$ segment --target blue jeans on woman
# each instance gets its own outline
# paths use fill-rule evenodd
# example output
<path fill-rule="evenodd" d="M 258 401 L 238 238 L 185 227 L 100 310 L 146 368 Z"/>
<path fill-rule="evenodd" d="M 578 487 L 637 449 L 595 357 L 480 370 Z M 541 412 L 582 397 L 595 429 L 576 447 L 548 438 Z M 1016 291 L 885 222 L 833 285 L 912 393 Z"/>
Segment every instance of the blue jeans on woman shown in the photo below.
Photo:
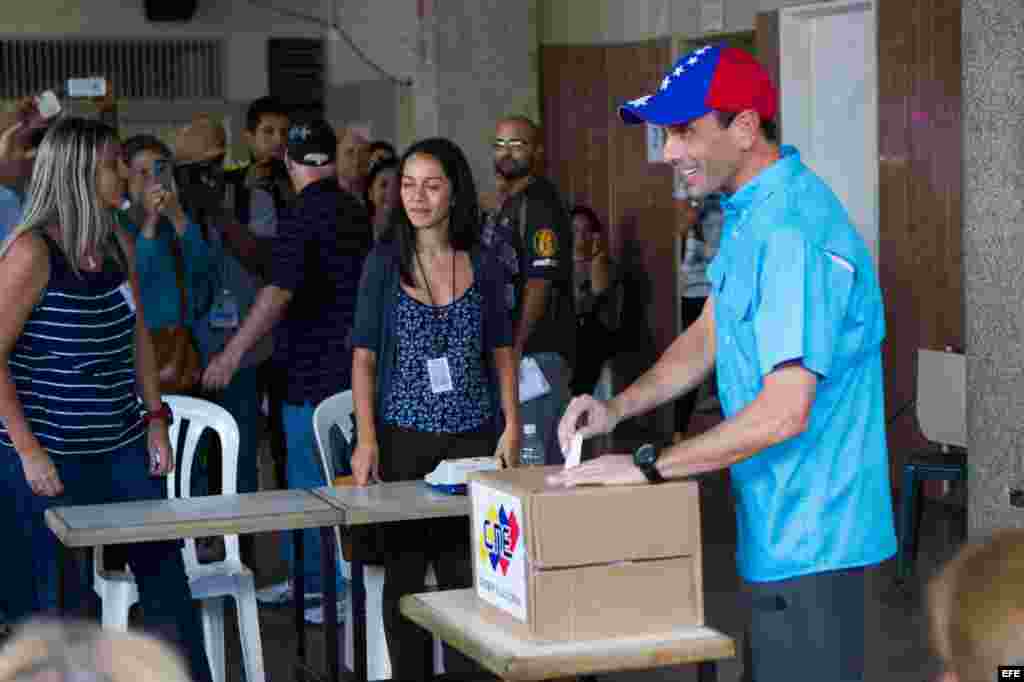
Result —
<path fill-rule="evenodd" d="M 9 521 L 10 531 L 5 539 L 4 580 L 4 600 L 9 618 L 18 621 L 37 613 L 55 611 L 58 586 L 56 560 L 57 540 L 44 522 L 45 510 L 54 507 L 166 498 L 166 477 L 150 477 L 146 439 L 142 438 L 109 454 L 86 456 L 52 457 L 64 487 L 64 493 L 55 497 L 36 496 L 26 482 L 20 459 L 13 449 L 0 447 L 0 496 L 8 499 L 7 506 L 15 514 Z M 127 559 L 136 581 L 148 631 L 179 646 L 189 664 L 192 677 L 197 682 L 212 680 L 199 618 L 194 607 L 182 557 L 180 540 L 128 544 Z M 65 603 L 72 609 L 84 596 L 81 589 L 71 589 Z"/>
<path fill-rule="evenodd" d="M 323 475 L 316 444 L 312 418 L 315 407 L 309 403 L 298 405 L 285 403 L 282 408 L 287 447 L 287 477 L 289 489 L 311 489 L 327 485 Z M 303 537 L 303 567 L 294 567 L 292 532 L 283 533 L 281 546 L 283 557 L 289 564 L 293 577 L 301 569 L 305 580 L 306 593 L 319 593 L 324 591 L 321 570 L 321 541 L 319 531 L 305 530 Z M 340 596 L 347 587 L 347 581 L 341 576 L 340 567 L 336 566 L 336 583 Z"/>

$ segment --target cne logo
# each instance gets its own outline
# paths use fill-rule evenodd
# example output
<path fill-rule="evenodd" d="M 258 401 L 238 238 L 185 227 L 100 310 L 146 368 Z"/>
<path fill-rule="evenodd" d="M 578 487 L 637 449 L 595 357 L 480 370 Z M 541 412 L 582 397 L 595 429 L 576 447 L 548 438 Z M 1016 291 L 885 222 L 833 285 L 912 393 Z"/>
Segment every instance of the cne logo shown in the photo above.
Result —
<path fill-rule="evenodd" d="M 520 528 L 514 511 L 507 514 L 502 504 L 500 507 L 491 506 L 483 523 L 483 541 L 480 548 L 481 559 L 490 563 L 492 569 L 496 572 L 500 569 L 502 576 L 507 575 L 508 568 L 519 543 L 520 533 Z"/>

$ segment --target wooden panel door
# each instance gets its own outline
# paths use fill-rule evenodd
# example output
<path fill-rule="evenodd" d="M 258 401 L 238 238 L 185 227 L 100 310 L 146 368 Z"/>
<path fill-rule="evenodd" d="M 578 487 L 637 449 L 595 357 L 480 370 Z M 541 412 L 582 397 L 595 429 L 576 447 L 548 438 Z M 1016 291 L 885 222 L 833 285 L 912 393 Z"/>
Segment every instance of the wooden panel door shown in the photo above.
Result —
<path fill-rule="evenodd" d="M 894 485 L 909 451 L 927 444 L 917 426 L 912 404 L 916 389 L 916 355 L 919 348 L 941 350 L 948 346 L 963 349 L 963 322 L 961 180 L 962 142 L 960 119 L 961 95 L 961 0 L 878 0 L 879 232 L 879 275 L 886 305 L 887 337 L 884 348 L 886 413 L 889 417 L 888 435 Z M 758 51 L 772 72 L 778 74 L 778 12 L 769 12 L 758 16 Z"/>
<path fill-rule="evenodd" d="M 620 355 L 614 364 L 617 391 L 649 367 L 674 338 L 679 307 L 676 302 L 675 213 L 672 195 L 672 173 L 669 165 L 647 163 L 646 134 L 644 126 L 626 126 L 619 121 L 615 108 L 623 101 L 655 90 L 672 57 L 669 39 L 644 43 L 612 46 L 543 46 L 541 52 L 542 109 L 548 173 L 569 201 L 591 205 L 608 228 L 612 256 L 636 286 L 632 291 L 632 301 L 646 308 L 647 330 L 634 330 L 639 338 L 650 340 L 635 352 Z M 625 428 L 620 443 L 629 444 L 637 439 L 671 433 L 671 407 L 648 418 L 636 420 Z"/>
<path fill-rule="evenodd" d="M 915 396 L 916 356 L 918 348 L 941 350 L 948 346 L 962 350 L 964 342 L 963 319 L 961 182 L 962 139 L 960 119 L 961 101 L 961 0 L 892 0 L 879 2 L 879 67 L 880 277 L 887 305 L 888 338 L 885 349 L 887 408 L 890 415 L 908 406 Z M 905 409 L 889 430 L 894 475 L 900 472 L 907 453 L 923 443 L 912 409 Z"/>
<path fill-rule="evenodd" d="M 610 122 L 608 107 L 608 84 L 606 74 L 606 49 L 601 46 L 552 46 L 542 48 L 541 88 L 544 94 L 543 109 L 546 172 L 556 183 L 569 204 L 583 203 L 590 206 L 605 223 L 609 224 L 609 194 L 608 133 Z"/>

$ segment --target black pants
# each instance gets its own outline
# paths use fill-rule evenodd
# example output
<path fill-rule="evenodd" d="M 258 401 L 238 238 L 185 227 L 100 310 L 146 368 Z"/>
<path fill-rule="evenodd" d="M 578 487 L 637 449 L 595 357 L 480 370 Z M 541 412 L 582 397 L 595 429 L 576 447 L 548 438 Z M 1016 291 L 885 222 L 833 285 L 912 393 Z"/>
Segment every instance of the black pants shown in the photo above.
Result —
<path fill-rule="evenodd" d="M 377 536 L 377 545 L 384 555 L 383 617 L 393 680 L 424 680 L 433 676 L 432 640 L 428 632 L 401 615 L 399 605 L 402 595 L 424 592 L 427 564 L 433 562 L 439 588 L 443 590 L 467 588 L 473 584 L 468 518 L 453 518 L 380 525 Z M 467 434 L 441 434 L 412 431 L 386 426 L 377 434 L 381 457 L 381 477 L 385 482 L 420 479 L 435 468 L 441 460 L 492 455 L 497 441 L 496 430 L 491 427 Z M 444 660 L 447 673 L 471 673 L 482 672 L 478 666 L 459 652 L 444 645 Z"/>
<path fill-rule="evenodd" d="M 697 387 L 677 399 L 675 406 L 675 430 L 680 433 L 685 434 L 691 417 L 695 409 L 700 387 Z M 707 298 L 699 298 L 681 297 L 681 326 L 684 331 L 698 320 Z"/>

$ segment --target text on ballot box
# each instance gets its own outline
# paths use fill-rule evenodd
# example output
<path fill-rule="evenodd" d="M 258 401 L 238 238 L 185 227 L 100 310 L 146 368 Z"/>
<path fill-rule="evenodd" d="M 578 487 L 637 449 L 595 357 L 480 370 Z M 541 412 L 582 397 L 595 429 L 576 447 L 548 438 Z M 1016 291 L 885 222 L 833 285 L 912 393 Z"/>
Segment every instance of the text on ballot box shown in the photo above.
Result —
<path fill-rule="evenodd" d="M 1024 680 L 1024 665 L 1007 665 L 998 667 L 997 680 Z"/>

